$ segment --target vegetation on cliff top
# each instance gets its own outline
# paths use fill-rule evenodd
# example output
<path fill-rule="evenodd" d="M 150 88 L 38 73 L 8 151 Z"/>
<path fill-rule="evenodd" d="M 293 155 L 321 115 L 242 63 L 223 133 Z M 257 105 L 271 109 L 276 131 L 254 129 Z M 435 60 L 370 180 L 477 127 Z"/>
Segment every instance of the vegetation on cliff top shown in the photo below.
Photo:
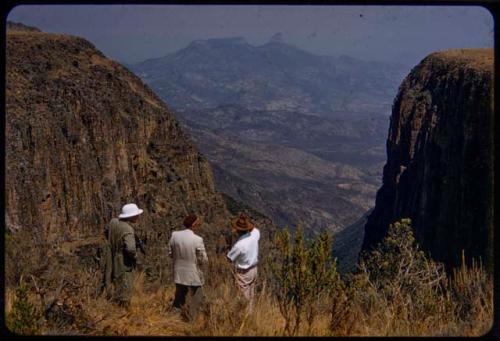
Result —
<path fill-rule="evenodd" d="M 478 70 L 482 70 L 490 72 L 493 72 L 493 57 L 494 59 L 493 49 L 489 48 L 479 48 L 477 49 L 451 49 L 443 51 L 436 52 L 431 54 L 428 58 L 433 59 L 438 59 L 450 64 L 456 65 L 465 66 Z"/>
<path fill-rule="evenodd" d="M 142 272 L 137 273 L 131 309 L 127 311 L 110 303 L 99 290 L 99 272 L 97 268 L 82 269 L 75 258 L 70 258 L 51 279 L 62 276 L 65 282 L 54 295 L 46 292 L 47 278 L 43 284 L 37 274 L 41 269 L 25 263 L 8 266 L 6 275 L 11 279 L 11 272 L 20 267 L 25 270 L 16 292 L 13 283 L 7 287 L 6 313 L 9 328 L 19 333 L 110 335 L 202 335 L 206 336 L 245 335 L 328 335 L 333 336 L 446 335 L 475 336 L 485 334 L 491 326 L 493 313 L 492 280 L 479 263 L 470 267 L 462 266 L 448 275 L 441 265 L 431 260 L 415 243 L 409 220 L 403 220 L 390 226 L 388 235 L 376 249 L 363 256 L 358 271 L 342 278 L 337 273 L 335 260 L 330 257 L 331 238 L 326 234 L 319 235 L 314 241 L 306 242 L 298 231 L 293 237 L 286 231 L 278 233 L 273 241 L 275 247 L 263 256 L 259 272 L 255 309 L 252 314 L 246 314 L 245 303 L 233 282 L 231 268 L 222 255 L 209 255 L 210 261 L 206 268 L 205 302 L 195 322 L 189 325 L 170 311 L 175 289 L 169 275 L 152 281 Z M 10 235 L 7 245 L 7 252 L 14 252 L 18 245 L 26 241 Z M 38 326 L 37 330 L 29 329 L 31 325 Z"/>

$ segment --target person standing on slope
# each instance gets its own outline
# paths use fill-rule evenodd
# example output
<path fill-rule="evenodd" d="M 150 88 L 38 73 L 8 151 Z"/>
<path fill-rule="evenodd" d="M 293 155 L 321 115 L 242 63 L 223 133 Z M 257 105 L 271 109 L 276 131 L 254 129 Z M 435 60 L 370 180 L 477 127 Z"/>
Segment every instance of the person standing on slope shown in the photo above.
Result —
<path fill-rule="evenodd" d="M 198 265 L 208 262 L 208 258 L 205 249 L 203 238 L 195 234 L 202 221 L 196 215 L 192 214 L 187 216 L 184 220 L 183 224 L 185 229 L 173 232 L 168 245 L 168 253 L 173 259 L 173 272 L 176 289 L 173 307 L 174 311 L 188 313 L 183 316 L 189 320 L 194 319 L 203 300 L 203 296 L 202 287 L 204 283 L 203 274 Z M 187 309 L 185 309 L 186 299 L 188 292 L 190 301 Z"/>
<path fill-rule="evenodd" d="M 138 220 L 139 215 L 143 213 L 143 210 L 138 208 L 136 204 L 131 203 L 123 206 L 120 214 L 118 218 L 114 218 L 109 222 L 107 235 L 111 254 L 111 266 L 107 268 L 106 275 L 107 278 L 111 277 L 114 287 L 113 299 L 120 305 L 129 308 L 133 289 L 133 283 L 134 279 L 132 271 L 137 261 L 135 233 L 131 224 L 135 224 Z"/>
<path fill-rule="evenodd" d="M 235 265 L 235 280 L 242 293 L 249 303 L 249 311 L 253 310 L 254 297 L 255 293 L 255 285 L 257 276 L 257 272 L 260 232 L 245 214 L 240 213 L 239 217 L 233 222 L 232 227 L 233 231 L 237 233 L 238 237 L 236 242 L 226 256 Z"/>

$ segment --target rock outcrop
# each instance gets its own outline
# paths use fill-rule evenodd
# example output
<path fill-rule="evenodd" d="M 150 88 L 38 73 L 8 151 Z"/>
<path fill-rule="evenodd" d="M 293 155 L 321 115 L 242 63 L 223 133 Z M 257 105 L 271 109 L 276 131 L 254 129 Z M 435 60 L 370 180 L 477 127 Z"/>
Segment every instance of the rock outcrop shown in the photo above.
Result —
<path fill-rule="evenodd" d="M 229 215 L 222 198 L 215 188 L 212 172 L 207 161 L 197 150 L 167 106 L 139 79 L 119 64 L 107 58 L 86 40 L 73 36 L 45 33 L 16 24 L 9 24 L 7 33 L 6 66 L 6 170 L 5 189 L 7 226 L 10 230 L 29 229 L 35 232 L 37 242 L 46 243 L 85 238 L 99 234 L 105 223 L 118 214 L 123 203 L 134 202 L 146 210 L 137 229 L 155 240 L 165 240 L 170 229 L 179 227 L 185 214 L 195 212 L 202 215 L 207 226 L 218 226 L 226 222 Z"/>
<path fill-rule="evenodd" d="M 394 103 L 387 143 L 387 162 L 384 168 L 383 185 L 377 194 L 376 205 L 366 224 L 363 249 L 369 249 L 382 239 L 386 232 L 389 224 L 402 217 L 411 218 L 417 241 L 437 260 L 449 266 L 460 264 L 463 249 L 466 258 L 480 258 L 484 261 L 492 262 L 493 200 L 493 51 L 489 49 L 466 49 L 439 52 L 430 55 L 411 71 L 402 84 Z"/>

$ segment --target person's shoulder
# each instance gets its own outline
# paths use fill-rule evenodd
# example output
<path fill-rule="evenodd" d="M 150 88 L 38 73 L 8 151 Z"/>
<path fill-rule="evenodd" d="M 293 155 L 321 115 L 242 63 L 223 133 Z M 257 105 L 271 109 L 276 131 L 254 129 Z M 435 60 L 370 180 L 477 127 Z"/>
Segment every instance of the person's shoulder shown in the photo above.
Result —
<path fill-rule="evenodd" d="M 195 239 L 198 241 L 204 242 L 203 241 L 203 237 L 199 236 L 201 235 L 193 234 Z"/>
<path fill-rule="evenodd" d="M 180 230 L 177 230 L 172 232 L 172 237 L 176 236 L 178 238 L 195 238 L 193 239 L 202 238 L 197 235 L 193 233 L 191 233 L 189 229 L 184 229 Z"/>
<path fill-rule="evenodd" d="M 127 233 L 133 233 L 134 231 L 133 227 L 128 223 L 124 221 L 120 220 L 118 220 L 118 225 L 120 228 L 122 230 Z"/>
<path fill-rule="evenodd" d="M 243 238 L 245 239 L 239 239 L 236 241 L 232 247 L 232 248 L 237 249 L 239 249 L 244 248 L 247 242 L 248 238 Z"/>
<path fill-rule="evenodd" d="M 118 226 L 120 222 L 118 218 L 113 218 L 109 221 L 108 226 L 108 228 L 115 227 L 113 226 Z"/>
<path fill-rule="evenodd" d="M 235 252 L 242 253 L 246 254 L 251 247 L 252 243 L 250 238 L 246 238 L 238 241 L 233 245 L 232 250 Z"/>
<path fill-rule="evenodd" d="M 181 236 L 182 236 L 183 232 L 183 230 L 174 230 L 173 232 L 172 230 L 171 237 L 173 238 L 177 238 Z"/>

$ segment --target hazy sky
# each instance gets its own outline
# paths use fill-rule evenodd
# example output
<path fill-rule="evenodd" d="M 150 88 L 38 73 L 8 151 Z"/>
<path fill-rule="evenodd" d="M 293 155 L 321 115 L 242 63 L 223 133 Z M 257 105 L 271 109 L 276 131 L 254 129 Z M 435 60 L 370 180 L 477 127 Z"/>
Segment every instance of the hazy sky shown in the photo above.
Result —
<path fill-rule="evenodd" d="M 338 56 L 344 54 L 367 60 L 379 60 L 398 61 L 408 65 L 415 65 L 430 52 L 448 48 L 493 47 L 493 18 L 485 8 L 474 6 L 329 6 L 203 5 L 23 5 L 13 8 L 7 19 L 37 27 L 46 32 L 66 33 L 83 37 L 89 40 L 109 57 L 123 62 L 132 63 L 154 57 L 160 57 L 184 47 L 192 40 L 239 36 L 244 37 L 250 44 L 258 45 L 268 42 L 276 33 L 285 42 L 295 45 L 317 54 Z"/>

